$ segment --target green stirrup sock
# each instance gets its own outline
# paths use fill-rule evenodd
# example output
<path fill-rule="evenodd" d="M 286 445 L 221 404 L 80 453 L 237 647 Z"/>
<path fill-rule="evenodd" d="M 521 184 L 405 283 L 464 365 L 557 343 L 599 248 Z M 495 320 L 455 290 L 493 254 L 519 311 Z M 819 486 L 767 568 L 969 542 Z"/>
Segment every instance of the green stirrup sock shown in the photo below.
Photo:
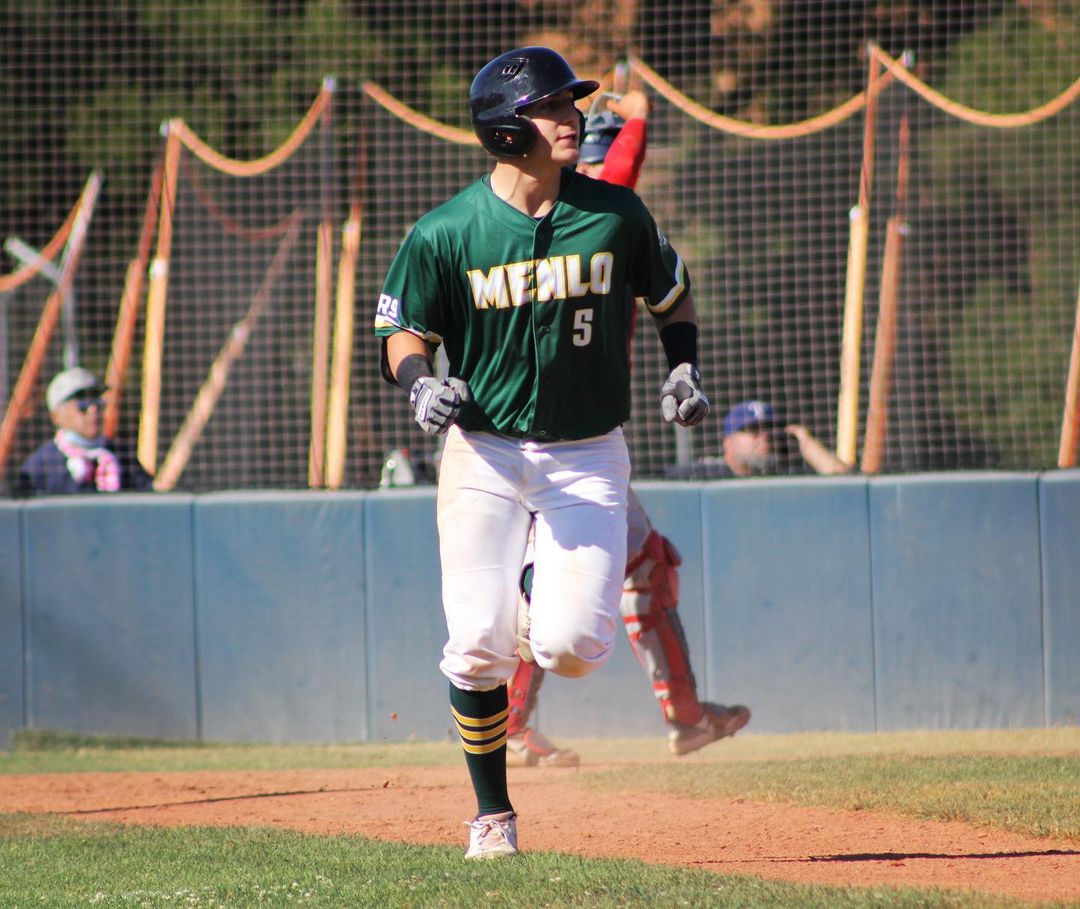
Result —
<path fill-rule="evenodd" d="M 506 774 L 506 732 L 509 714 L 507 687 L 503 685 L 489 691 L 469 691 L 458 688 L 450 683 L 451 712 L 460 737 L 477 802 L 478 816 L 513 811 L 508 793 Z"/>

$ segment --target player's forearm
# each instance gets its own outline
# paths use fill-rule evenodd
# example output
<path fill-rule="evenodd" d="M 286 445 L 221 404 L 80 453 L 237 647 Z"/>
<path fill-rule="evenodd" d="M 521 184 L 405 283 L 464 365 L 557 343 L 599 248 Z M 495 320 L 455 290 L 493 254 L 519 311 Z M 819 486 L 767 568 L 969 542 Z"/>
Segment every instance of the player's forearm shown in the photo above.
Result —
<path fill-rule="evenodd" d="M 407 331 L 398 331 L 388 337 L 386 343 L 387 359 L 391 372 L 401 385 L 399 370 L 404 360 L 411 356 L 420 356 L 430 364 L 430 353 L 427 343 L 421 338 Z"/>
<path fill-rule="evenodd" d="M 696 311 L 692 297 L 688 294 L 674 312 L 664 318 L 656 317 L 656 325 L 662 345 L 669 363 L 669 369 L 683 363 L 688 363 L 697 367 L 698 359 L 698 331 Z"/>

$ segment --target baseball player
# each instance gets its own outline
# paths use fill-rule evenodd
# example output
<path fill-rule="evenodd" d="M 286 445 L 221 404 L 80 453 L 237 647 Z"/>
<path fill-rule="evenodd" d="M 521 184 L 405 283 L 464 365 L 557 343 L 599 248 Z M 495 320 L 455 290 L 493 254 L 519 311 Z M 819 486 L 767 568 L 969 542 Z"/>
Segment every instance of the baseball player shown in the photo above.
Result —
<path fill-rule="evenodd" d="M 466 858 L 490 858 L 517 854 L 517 825 L 506 777 L 507 682 L 517 666 L 519 579 L 531 528 L 534 534 L 534 574 L 523 644 L 539 667 L 570 677 L 584 676 L 607 660 L 614 643 L 626 553 L 629 458 L 621 427 L 630 415 L 627 291 L 647 301 L 672 370 L 659 391 L 663 418 L 690 427 L 709 412 L 697 366 L 697 322 L 684 265 L 635 193 L 576 174 L 582 116 L 574 103 L 599 88 L 595 81 L 578 79 L 564 58 L 549 48 L 532 46 L 506 52 L 480 68 L 469 91 L 475 133 L 495 162 L 493 170 L 417 221 L 391 263 L 377 307 L 374 330 L 383 340 L 383 376 L 406 389 L 416 422 L 429 434 L 446 434 L 437 492 L 443 606 L 449 635 L 439 667 L 449 680 L 450 704 L 476 798 Z M 431 353 L 439 344 L 445 348 L 449 377 L 435 378 Z"/>
<path fill-rule="evenodd" d="M 654 529 L 638 497 L 630 490 L 628 500 L 628 557 L 620 609 L 630 643 L 652 686 L 668 728 L 669 749 L 676 755 L 688 754 L 738 731 L 750 720 L 750 710 L 742 705 L 727 706 L 699 701 L 687 643 L 676 609 L 679 591 L 678 567 L 682 560 L 673 544 Z M 614 184 L 635 189 L 646 153 L 648 100 L 642 92 L 633 90 L 607 101 L 607 110 L 597 105 L 586 119 L 577 171 Z M 534 662 L 521 658 L 509 684 L 510 710 L 507 759 L 510 766 L 578 766 L 580 757 L 572 749 L 560 748 L 529 725 L 545 671 Z"/>

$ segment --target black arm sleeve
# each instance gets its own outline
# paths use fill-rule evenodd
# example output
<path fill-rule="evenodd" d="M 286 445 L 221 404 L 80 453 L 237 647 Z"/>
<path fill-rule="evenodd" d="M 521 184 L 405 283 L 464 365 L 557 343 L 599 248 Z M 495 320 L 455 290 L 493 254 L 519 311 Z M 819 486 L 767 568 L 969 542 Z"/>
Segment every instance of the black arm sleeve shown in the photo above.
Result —
<path fill-rule="evenodd" d="M 434 375 L 431 361 L 419 354 L 409 354 L 398 364 L 396 382 L 408 393 L 418 378 Z"/>
<path fill-rule="evenodd" d="M 674 322 L 663 327 L 660 332 L 660 338 L 669 365 L 669 369 L 673 369 L 681 363 L 688 363 L 696 367 L 698 363 L 698 327 L 690 322 Z"/>

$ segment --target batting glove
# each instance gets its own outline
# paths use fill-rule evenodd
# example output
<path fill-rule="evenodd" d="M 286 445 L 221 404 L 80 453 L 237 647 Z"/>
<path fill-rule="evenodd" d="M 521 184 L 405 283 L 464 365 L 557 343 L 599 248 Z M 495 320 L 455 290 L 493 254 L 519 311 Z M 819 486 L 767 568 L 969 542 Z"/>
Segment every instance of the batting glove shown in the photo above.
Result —
<path fill-rule="evenodd" d="M 415 413 L 415 419 L 419 426 L 428 434 L 437 435 L 445 433 L 456 419 L 463 404 L 471 399 L 471 393 L 467 385 L 463 380 L 456 378 L 443 381 L 430 376 L 424 376 L 417 379 L 411 387 L 409 399 Z"/>
<path fill-rule="evenodd" d="M 700 388 L 700 375 L 697 368 L 688 363 L 683 363 L 673 369 L 661 389 L 661 409 L 664 420 L 669 423 L 674 422 L 684 426 L 693 426 L 701 422 L 709 412 L 709 401 Z"/>

